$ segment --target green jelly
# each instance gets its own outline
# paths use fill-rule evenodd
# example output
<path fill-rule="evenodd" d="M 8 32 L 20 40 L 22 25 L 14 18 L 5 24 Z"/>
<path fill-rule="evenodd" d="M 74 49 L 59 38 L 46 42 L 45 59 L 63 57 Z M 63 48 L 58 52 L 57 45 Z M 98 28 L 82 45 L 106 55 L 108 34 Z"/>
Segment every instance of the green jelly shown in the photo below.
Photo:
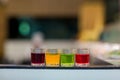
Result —
<path fill-rule="evenodd" d="M 74 65 L 74 54 L 70 53 L 68 54 L 62 53 L 61 56 L 61 66 L 64 67 L 73 67 Z"/>

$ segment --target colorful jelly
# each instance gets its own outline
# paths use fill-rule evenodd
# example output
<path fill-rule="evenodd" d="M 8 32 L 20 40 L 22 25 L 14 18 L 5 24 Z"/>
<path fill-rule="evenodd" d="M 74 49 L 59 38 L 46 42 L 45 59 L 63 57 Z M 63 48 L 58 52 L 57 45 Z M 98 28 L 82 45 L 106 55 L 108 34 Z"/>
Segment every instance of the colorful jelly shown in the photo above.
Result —
<path fill-rule="evenodd" d="M 43 49 L 33 49 L 31 55 L 31 65 L 36 66 L 45 66 L 45 53 Z"/>
<path fill-rule="evenodd" d="M 60 55 L 57 49 L 48 49 L 46 53 L 45 59 L 46 61 L 46 66 L 49 67 L 59 67 L 60 61 Z"/>
<path fill-rule="evenodd" d="M 74 65 L 74 55 L 71 50 L 65 49 L 64 49 L 61 54 L 61 66 L 64 67 L 73 67 Z"/>
<path fill-rule="evenodd" d="M 76 54 L 75 57 L 75 65 L 78 67 L 85 67 L 89 65 L 90 61 L 90 57 L 89 50 L 87 49 L 78 49 Z"/>

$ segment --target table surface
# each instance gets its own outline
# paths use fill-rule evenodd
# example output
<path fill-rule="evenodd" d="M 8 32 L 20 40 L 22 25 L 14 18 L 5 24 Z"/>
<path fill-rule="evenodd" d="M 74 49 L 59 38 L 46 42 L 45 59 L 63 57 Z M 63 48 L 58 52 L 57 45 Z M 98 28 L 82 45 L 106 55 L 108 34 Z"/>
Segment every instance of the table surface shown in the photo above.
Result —
<path fill-rule="evenodd" d="M 100 66 L 102 65 L 97 65 L 86 67 L 36 67 L 29 65 L 16 65 L 12 64 L 14 65 L 0 65 L 0 79 L 3 80 L 65 80 L 63 79 L 70 80 L 98 80 L 96 79 L 105 80 L 116 80 L 114 79 L 119 80 L 120 78 L 120 67 L 116 67 L 112 65 L 108 65 Z"/>

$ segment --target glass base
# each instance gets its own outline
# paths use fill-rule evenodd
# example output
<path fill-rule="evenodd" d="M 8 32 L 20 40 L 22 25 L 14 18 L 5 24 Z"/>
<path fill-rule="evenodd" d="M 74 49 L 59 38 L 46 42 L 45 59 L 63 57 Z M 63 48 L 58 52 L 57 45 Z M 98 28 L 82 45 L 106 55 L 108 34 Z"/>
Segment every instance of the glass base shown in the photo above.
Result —
<path fill-rule="evenodd" d="M 74 67 L 74 63 L 63 63 L 62 62 L 61 67 Z"/>
<path fill-rule="evenodd" d="M 46 64 L 46 67 L 59 67 L 59 64 Z"/>
<path fill-rule="evenodd" d="M 81 63 L 83 64 L 76 63 L 76 65 L 75 63 L 76 67 L 88 67 L 89 65 L 89 63 Z"/>
<path fill-rule="evenodd" d="M 42 64 L 35 63 L 31 63 L 32 66 L 38 66 L 42 67 L 46 65 L 44 63 Z"/>

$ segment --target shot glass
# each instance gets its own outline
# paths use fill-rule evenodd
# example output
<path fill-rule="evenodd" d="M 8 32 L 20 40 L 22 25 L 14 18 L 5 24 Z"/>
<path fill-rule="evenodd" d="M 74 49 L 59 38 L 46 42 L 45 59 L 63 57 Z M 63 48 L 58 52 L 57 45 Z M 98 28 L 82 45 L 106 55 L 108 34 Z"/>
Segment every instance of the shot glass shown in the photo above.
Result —
<path fill-rule="evenodd" d="M 76 67 L 85 67 L 89 66 L 90 62 L 90 53 L 89 49 L 77 49 L 77 52 L 75 56 L 75 63 Z"/>
<path fill-rule="evenodd" d="M 31 65 L 34 66 L 45 66 L 45 50 L 43 49 L 35 48 L 37 49 L 32 49 L 31 56 Z"/>
<path fill-rule="evenodd" d="M 59 67 L 60 63 L 60 55 L 57 49 L 48 49 L 45 56 L 46 64 L 47 67 Z"/>
<path fill-rule="evenodd" d="M 67 49 L 63 49 L 61 53 L 61 67 L 74 67 L 74 55 L 72 51 L 73 50 Z"/>

